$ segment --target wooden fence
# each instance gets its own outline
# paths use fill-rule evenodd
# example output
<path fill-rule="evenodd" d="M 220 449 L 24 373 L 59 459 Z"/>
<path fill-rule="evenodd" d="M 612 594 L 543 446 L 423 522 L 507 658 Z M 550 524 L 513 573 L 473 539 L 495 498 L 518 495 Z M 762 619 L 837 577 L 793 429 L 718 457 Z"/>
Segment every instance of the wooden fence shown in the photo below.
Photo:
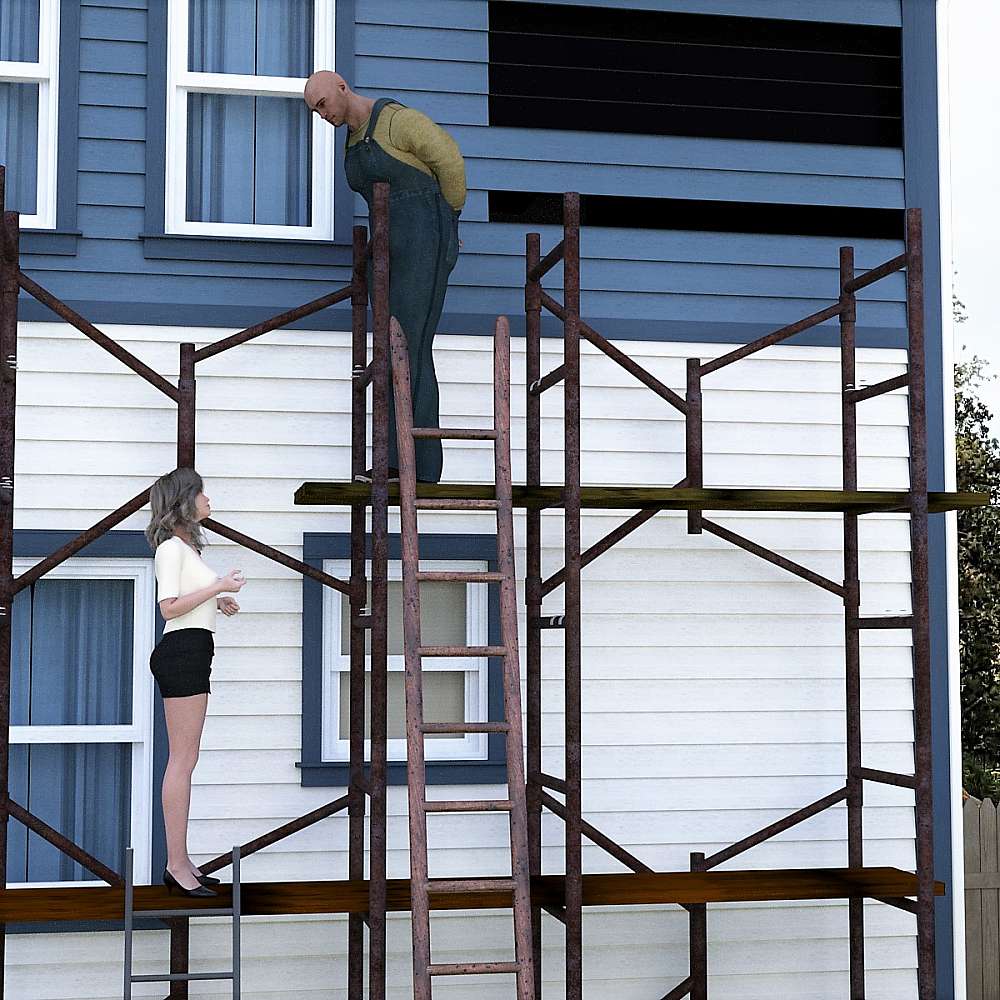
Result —
<path fill-rule="evenodd" d="M 1000 1000 L 1000 869 L 1000 843 L 998 839 L 997 808 L 991 799 L 980 800 L 970 797 L 963 804 L 967 978 L 967 1000 Z"/>

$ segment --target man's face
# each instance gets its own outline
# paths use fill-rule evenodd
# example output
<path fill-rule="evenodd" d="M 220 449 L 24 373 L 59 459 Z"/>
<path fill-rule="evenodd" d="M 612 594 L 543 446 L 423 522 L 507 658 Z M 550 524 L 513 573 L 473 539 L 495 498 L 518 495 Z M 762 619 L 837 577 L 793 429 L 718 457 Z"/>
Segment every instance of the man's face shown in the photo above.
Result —
<path fill-rule="evenodd" d="M 304 98 L 311 112 L 318 114 L 325 120 L 335 127 L 344 123 L 347 107 L 346 90 L 331 82 L 318 82 Z"/>

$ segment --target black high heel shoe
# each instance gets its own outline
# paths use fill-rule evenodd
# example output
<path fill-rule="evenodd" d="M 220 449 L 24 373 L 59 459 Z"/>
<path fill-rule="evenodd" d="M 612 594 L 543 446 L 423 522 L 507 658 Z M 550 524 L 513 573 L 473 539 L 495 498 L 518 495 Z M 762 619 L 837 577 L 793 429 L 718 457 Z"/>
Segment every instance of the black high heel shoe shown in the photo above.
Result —
<path fill-rule="evenodd" d="M 211 886 L 220 884 L 221 880 L 215 877 L 203 874 L 199 872 L 194 872 L 195 876 L 203 886 Z"/>
<path fill-rule="evenodd" d="M 182 886 L 167 869 L 164 869 L 162 880 L 171 892 L 177 890 L 183 895 L 190 897 L 214 897 L 218 894 L 210 888 L 204 885 L 200 885 L 196 888 L 192 889 L 188 889 Z"/>

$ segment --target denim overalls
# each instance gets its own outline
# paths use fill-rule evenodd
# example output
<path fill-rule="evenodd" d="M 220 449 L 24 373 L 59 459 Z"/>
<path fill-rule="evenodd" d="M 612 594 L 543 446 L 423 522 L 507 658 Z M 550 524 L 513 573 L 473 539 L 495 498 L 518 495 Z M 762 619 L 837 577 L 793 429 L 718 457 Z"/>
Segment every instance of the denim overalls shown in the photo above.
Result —
<path fill-rule="evenodd" d="M 380 111 L 394 100 L 383 98 L 375 101 L 364 137 L 349 148 L 345 142 L 345 169 L 349 186 L 362 195 L 373 212 L 373 183 L 386 180 L 390 186 L 389 208 L 390 314 L 397 318 L 405 334 L 409 351 L 414 423 L 416 427 L 439 427 L 438 385 L 433 363 L 432 342 L 441 314 L 449 277 L 458 257 L 458 214 L 442 195 L 437 179 L 391 156 L 372 138 Z M 442 453 L 441 440 L 419 439 L 415 441 L 416 479 L 436 483 L 441 479 Z M 390 379 L 388 465 L 398 468 L 394 397 Z M 374 296 L 372 259 L 368 261 L 369 296 Z"/>

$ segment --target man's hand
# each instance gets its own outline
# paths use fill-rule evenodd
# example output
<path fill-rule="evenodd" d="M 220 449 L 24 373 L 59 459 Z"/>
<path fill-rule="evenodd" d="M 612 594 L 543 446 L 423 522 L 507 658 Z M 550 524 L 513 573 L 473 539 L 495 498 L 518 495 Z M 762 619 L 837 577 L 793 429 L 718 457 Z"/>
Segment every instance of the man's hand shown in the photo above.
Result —
<path fill-rule="evenodd" d="M 238 604 L 235 599 L 229 596 L 217 597 L 217 609 L 227 616 L 231 616 L 237 613 L 240 609 Z"/>

